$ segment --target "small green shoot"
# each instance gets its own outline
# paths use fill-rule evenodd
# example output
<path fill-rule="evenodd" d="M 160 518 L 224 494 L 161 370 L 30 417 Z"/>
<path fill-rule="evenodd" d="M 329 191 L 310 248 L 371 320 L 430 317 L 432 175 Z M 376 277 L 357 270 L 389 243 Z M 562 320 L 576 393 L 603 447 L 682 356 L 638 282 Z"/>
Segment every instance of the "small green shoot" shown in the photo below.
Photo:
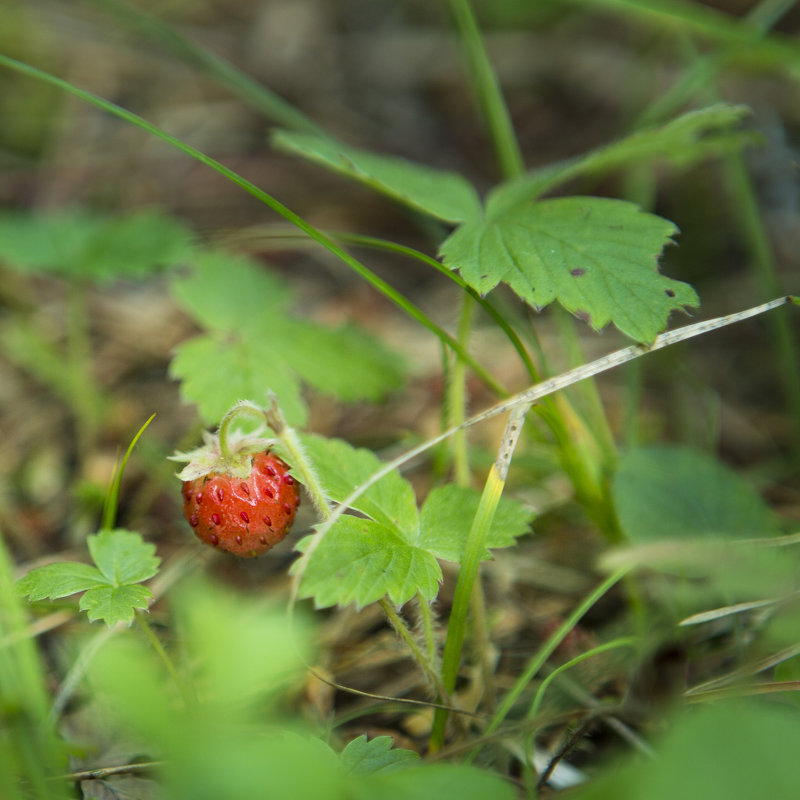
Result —
<path fill-rule="evenodd" d="M 103 620 L 110 627 L 122 622 L 130 626 L 136 609 L 146 609 L 149 601 L 153 596 L 149 588 L 140 584 L 156 575 L 161 560 L 155 555 L 155 546 L 144 542 L 140 534 L 120 529 L 106 530 L 87 538 L 88 548 L 95 566 L 74 562 L 55 563 L 33 569 L 18 581 L 18 591 L 32 602 L 47 598 L 57 599 L 83 592 L 78 609 L 86 612 L 90 621 Z"/>

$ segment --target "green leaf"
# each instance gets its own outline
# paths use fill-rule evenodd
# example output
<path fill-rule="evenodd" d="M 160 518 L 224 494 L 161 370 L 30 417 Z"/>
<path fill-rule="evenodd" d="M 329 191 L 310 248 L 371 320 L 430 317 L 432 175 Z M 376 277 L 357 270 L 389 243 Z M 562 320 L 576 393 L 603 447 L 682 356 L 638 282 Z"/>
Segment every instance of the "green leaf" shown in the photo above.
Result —
<path fill-rule="evenodd" d="M 717 157 L 726 152 L 740 149 L 758 140 L 755 132 L 735 129 L 752 112 L 747 106 L 719 103 L 703 109 L 691 111 L 664 124 L 641 129 L 620 140 L 568 161 L 531 172 L 500 185 L 490 193 L 488 204 L 496 214 L 501 209 L 507 209 L 524 201 L 529 201 L 560 184 L 580 176 L 601 174 L 643 162 L 665 161 L 679 167 L 684 168 L 709 156 Z"/>
<path fill-rule="evenodd" d="M 390 354 L 375 338 L 365 335 L 364 331 L 349 323 L 336 329 L 315 325 L 305 321 L 295 321 L 285 320 L 283 329 L 284 343 L 282 354 L 286 360 L 305 381 L 321 391 L 345 401 L 353 401 L 365 399 L 377 399 L 390 390 L 398 387 L 403 361 L 398 355 Z"/>
<path fill-rule="evenodd" d="M 384 800 L 419 800 L 430 798 L 440 800 L 513 800 L 517 795 L 512 786 L 495 773 L 468 766 L 453 764 L 428 764 L 405 769 L 380 772 L 363 777 L 363 785 L 355 787 L 354 797 L 358 800 L 377 798 Z"/>
<path fill-rule="evenodd" d="M 659 757 L 616 766 L 584 789 L 571 795 L 577 800 L 640 800 L 644 797 L 648 800 L 709 800 L 720 798 L 727 800 L 749 800 L 753 798 L 781 798 L 793 796 L 794 789 L 800 782 L 800 762 L 796 757 L 800 740 L 793 703 L 765 702 L 759 698 L 726 700 L 702 704 L 684 710 L 655 745 Z"/>
<path fill-rule="evenodd" d="M 318 136 L 281 130 L 273 134 L 272 143 L 279 150 L 297 155 L 359 181 L 407 206 L 447 222 L 459 222 L 480 216 L 481 208 L 475 189 L 459 174 L 413 163 L 401 158 L 379 155 L 353 147 L 346 146 Z"/>
<path fill-rule="evenodd" d="M 556 300 L 569 311 L 587 320 L 597 330 L 612 322 L 619 330 L 638 341 L 649 343 L 666 325 L 669 312 L 699 303 L 694 290 L 687 284 L 664 277 L 658 273 L 658 256 L 677 230 L 670 221 L 641 211 L 637 206 L 623 201 L 588 197 L 571 197 L 521 204 L 497 214 L 489 212 L 485 221 L 468 222 L 456 230 L 442 245 L 441 254 L 447 267 L 460 270 L 463 278 L 482 295 L 502 281 L 533 307 L 541 308 Z"/>
<path fill-rule="evenodd" d="M 93 215 L 84 211 L 71 210 L 45 215 L 6 213 L 0 216 L 0 259 L 15 269 L 30 272 L 48 272 L 62 276 L 100 281 L 121 277 L 130 278 L 143 277 L 162 267 L 172 265 L 186 258 L 191 250 L 191 237 L 188 231 L 176 222 L 156 211 L 144 211 L 116 218 Z"/>
<path fill-rule="evenodd" d="M 144 581 L 154 576 L 158 570 L 160 560 L 155 554 L 155 545 L 144 542 L 140 534 L 118 529 L 103 531 L 96 535 L 90 535 L 87 539 L 88 547 L 93 560 L 109 584 L 116 586 Z"/>
<path fill-rule="evenodd" d="M 89 589 L 81 598 L 79 605 L 80 610 L 86 611 L 90 621 L 101 619 L 110 627 L 120 622 L 132 623 L 135 608 L 147 609 L 148 602 L 152 597 L 152 593 L 146 586 L 136 585 L 105 586 Z"/>
<path fill-rule="evenodd" d="M 769 509 L 751 485 L 709 455 L 687 448 L 661 446 L 632 450 L 625 454 L 619 463 L 613 486 L 614 501 L 621 527 L 628 538 L 636 544 L 666 539 L 699 539 L 710 535 L 736 539 L 746 539 L 777 534 L 776 523 Z"/>
<path fill-rule="evenodd" d="M 270 390 L 277 396 L 282 410 L 290 424 L 300 427 L 305 425 L 307 418 L 307 408 L 301 396 L 300 386 L 296 376 L 270 341 L 264 338 L 214 332 L 188 340 L 178 347 L 170 365 L 170 376 L 181 380 L 181 395 L 185 401 L 195 403 L 203 420 L 210 425 L 218 424 L 228 409 L 241 399 L 246 398 L 260 405 L 268 406 Z"/>
<path fill-rule="evenodd" d="M 87 543 L 96 567 L 70 562 L 52 564 L 32 570 L 18 582 L 18 590 L 33 601 L 48 597 L 53 599 L 84 591 L 78 607 L 87 612 L 90 620 L 103 619 L 110 627 L 120 621 L 131 622 L 135 608 L 146 608 L 152 593 L 148 588 L 137 584 L 156 574 L 161 560 L 154 555 L 155 545 L 145 543 L 139 534 L 123 530 L 108 530 L 88 537 Z"/>
<path fill-rule="evenodd" d="M 470 488 L 450 484 L 432 489 L 420 511 L 420 537 L 419 544 L 427 549 L 437 557 L 456 562 L 461 562 L 467 537 L 480 501 L 480 493 Z M 483 556 L 484 560 L 492 557 L 488 549 L 514 546 L 516 538 L 528 532 L 533 513 L 521 503 L 501 496 L 488 536 L 486 549 Z"/>
<path fill-rule="evenodd" d="M 302 382 L 345 400 L 375 400 L 401 383 L 402 362 L 377 341 L 351 325 L 334 330 L 290 315 L 285 306 L 291 296 L 285 284 L 247 259 L 217 252 L 198 257 L 192 273 L 172 282 L 175 296 L 207 332 L 180 345 L 170 366 L 170 374 L 182 381 L 181 392 L 185 401 L 197 403 L 201 416 L 210 425 L 216 424 L 230 407 L 243 398 L 267 406 L 270 392 L 274 392 L 289 423 L 302 428 L 308 415 L 301 393 Z"/>
<path fill-rule="evenodd" d="M 292 298 L 291 291 L 287 283 L 268 270 L 260 269 L 250 258 L 219 250 L 205 250 L 197 253 L 192 262 L 193 271 L 176 277 L 171 283 L 171 292 L 177 300 L 206 330 L 223 332 L 238 331 L 261 319 L 262 315 L 278 313 L 283 315 L 283 308 Z"/>
<path fill-rule="evenodd" d="M 341 764 L 350 773 L 360 775 L 382 773 L 404 768 L 419 762 L 421 758 L 416 752 L 401 748 L 393 748 L 393 739 L 389 736 L 380 736 L 367 740 L 366 735 L 362 735 L 348 743 L 340 755 Z"/>
<path fill-rule="evenodd" d="M 316 470 L 327 496 L 336 502 L 341 502 L 357 487 L 363 484 L 384 465 L 374 453 L 364 448 L 356 448 L 342 440 L 311 435 L 302 436 L 302 443 Z M 369 488 L 353 503 L 353 507 L 386 526 L 403 531 L 410 542 L 418 536 L 419 520 L 415 496 L 411 486 L 397 471 L 393 471 Z"/>
<path fill-rule="evenodd" d="M 322 608 L 334 605 L 344 606 L 353 603 L 362 607 L 387 595 L 395 605 L 402 605 L 419 592 L 428 600 L 435 598 L 442 575 L 440 567 L 432 554 L 408 541 L 399 530 L 365 519 L 344 515 L 330 528 L 307 565 L 300 588 L 300 597 L 313 597 L 317 607 Z M 311 537 L 305 537 L 297 546 L 302 551 L 307 547 Z"/>
<path fill-rule="evenodd" d="M 107 581 L 97 568 L 87 564 L 72 562 L 60 562 L 32 569 L 16 583 L 20 595 L 27 596 L 32 603 L 46 598 L 53 599 L 61 598 L 99 586 L 105 585 Z"/>

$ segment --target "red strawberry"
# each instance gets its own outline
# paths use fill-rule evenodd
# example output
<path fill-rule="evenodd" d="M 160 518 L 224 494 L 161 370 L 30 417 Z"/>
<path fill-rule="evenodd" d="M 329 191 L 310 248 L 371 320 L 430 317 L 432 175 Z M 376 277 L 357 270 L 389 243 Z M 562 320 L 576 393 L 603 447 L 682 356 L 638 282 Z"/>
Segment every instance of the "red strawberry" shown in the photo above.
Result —
<path fill-rule="evenodd" d="M 182 489 L 184 515 L 198 537 L 208 544 L 242 557 L 255 557 L 265 552 L 284 538 L 291 527 L 300 498 L 298 485 L 290 474 L 288 464 L 268 450 L 253 453 L 246 444 L 226 459 L 220 456 L 216 437 L 207 437 L 206 446 L 191 454 L 190 464 L 178 476 L 184 479 Z"/>

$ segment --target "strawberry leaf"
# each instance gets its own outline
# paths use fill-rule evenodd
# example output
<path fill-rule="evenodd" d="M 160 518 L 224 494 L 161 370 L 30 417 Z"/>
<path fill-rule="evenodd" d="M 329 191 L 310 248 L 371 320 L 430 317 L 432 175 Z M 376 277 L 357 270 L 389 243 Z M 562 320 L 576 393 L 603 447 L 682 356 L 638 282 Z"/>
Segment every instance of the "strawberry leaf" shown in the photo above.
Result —
<path fill-rule="evenodd" d="M 372 451 L 362 448 L 356 448 L 342 440 L 311 435 L 302 436 L 303 445 L 312 461 L 328 497 L 335 502 L 342 502 L 356 488 L 363 484 L 384 465 Z M 392 471 L 368 489 L 355 500 L 352 507 L 387 526 L 407 532 L 409 537 L 416 537 L 419 524 L 415 495 L 411 486 L 397 471 Z"/>
<path fill-rule="evenodd" d="M 243 398 L 247 398 L 259 404 L 268 405 L 270 390 L 278 397 L 281 408 L 290 424 L 303 426 L 307 418 L 307 409 L 300 393 L 300 385 L 294 373 L 267 339 L 258 337 L 247 337 L 219 332 L 214 332 L 192 339 L 180 345 L 170 365 L 170 375 L 181 380 L 181 395 L 186 402 L 194 402 L 205 422 L 211 425 L 217 424 L 232 405 Z"/>
<path fill-rule="evenodd" d="M 132 622 L 135 608 L 145 609 L 153 594 L 146 586 L 137 585 L 105 586 L 93 588 L 85 592 L 81 598 L 79 605 L 80 610 L 87 612 L 90 621 L 103 620 L 110 627 L 120 622 L 124 622 L 128 625 Z"/>
<path fill-rule="evenodd" d="M 710 536 L 733 539 L 747 539 L 778 535 L 779 531 L 773 514 L 754 487 L 737 474 L 708 454 L 689 448 L 670 446 L 656 446 L 632 450 L 625 454 L 619 463 L 613 486 L 614 503 L 623 532 L 633 543 L 646 543 L 665 539 L 698 540 Z"/>
<path fill-rule="evenodd" d="M 19 271 L 34 272 L 44 271 L 65 277 L 82 278 L 99 281 L 122 277 L 128 278 L 143 277 L 162 267 L 170 266 L 186 258 L 191 250 L 190 232 L 158 211 L 146 211 L 115 218 L 92 215 L 82 211 L 72 210 L 45 215 L 6 213 L 0 216 L 0 260 Z"/>
<path fill-rule="evenodd" d="M 18 591 L 33 601 L 47 598 L 54 599 L 83 592 L 78 608 L 87 612 L 90 620 L 103 619 L 110 627 L 121 621 L 131 624 L 135 608 L 146 608 L 152 592 L 138 583 L 155 576 L 161 560 L 154 555 L 156 547 L 143 541 L 139 534 L 120 529 L 103 531 L 96 535 L 90 535 L 87 540 L 90 553 L 97 566 L 71 562 L 56 563 L 33 569 L 17 582 Z"/>
<path fill-rule="evenodd" d="M 300 597 L 314 597 L 316 607 L 322 608 L 334 605 L 344 606 L 354 602 L 358 608 L 376 601 L 387 595 L 394 604 L 401 605 L 418 593 L 431 601 L 436 595 L 442 575 L 440 567 L 432 554 L 408 541 L 399 530 L 367 519 L 343 515 L 329 530 L 306 567 L 300 589 Z M 298 543 L 298 549 L 303 551 L 312 537 L 306 537 Z"/>
<path fill-rule="evenodd" d="M 87 564 L 72 562 L 60 562 L 32 569 L 17 582 L 17 588 L 20 594 L 28 597 L 29 601 L 34 602 L 44 599 L 58 599 L 99 586 L 106 585 L 107 581 L 97 568 Z"/>
<path fill-rule="evenodd" d="M 435 598 L 441 578 L 437 557 L 459 562 L 479 501 L 479 492 L 451 485 L 433 489 L 419 513 L 412 486 L 394 470 L 366 489 L 352 504 L 352 508 L 372 519 L 343 515 L 332 525 L 306 566 L 300 590 L 302 597 L 313 597 L 318 607 L 354 603 L 361 607 L 387 595 L 394 604 L 401 605 L 419 592 L 428 600 Z M 335 502 L 342 502 L 358 487 L 366 483 L 384 464 L 370 450 L 355 448 L 341 440 L 305 435 L 302 442 L 327 496 Z M 533 514 L 519 503 L 502 498 L 489 534 L 488 547 L 508 547 L 527 530 Z M 296 548 L 304 551 L 312 537 L 305 537 Z"/>
<path fill-rule="evenodd" d="M 340 755 L 340 761 L 342 765 L 349 773 L 360 775 L 391 771 L 395 769 L 408 767 L 420 763 L 420 757 L 416 752 L 406 749 L 393 747 L 393 739 L 389 736 L 380 736 L 367 740 L 366 735 L 362 735 L 349 742 Z"/>
<path fill-rule="evenodd" d="M 649 343 L 665 328 L 670 311 L 699 304 L 694 290 L 687 284 L 659 275 L 657 258 L 677 230 L 674 224 L 624 201 L 589 197 L 568 197 L 532 203 L 527 202 L 497 211 L 489 203 L 486 220 L 466 222 L 442 244 L 440 252 L 447 267 L 460 270 L 462 277 L 482 295 L 503 281 L 533 307 L 541 308 L 556 300 L 569 311 L 587 320 L 597 330 L 612 322 L 619 330 L 638 341 Z"/>
<path fill-rule="evenodd" d="M 244 397 L 266 406 L 273 391 L 290 423 L 302 428 L 308 415 L 300 390 L 303 383 L 344 400 L 374 400 L 400 383 L 402 363 L 375 340 L 351 325 L 333 329 L 289 315 L 286 305 L 291 297 L 284 283 L 246 259 L 218 252 L 205 254 L 196 260 L 193 273 L 173 281 L 174 295 L 207 332 L 180 345 L 171 364 L 169 373 L 182 381 L 181 392 L 185 401 L 196 403 L 203 419 L 210 425 L 217 424 L 228 409 Z"/>
<path fill-rule="evenodd" d="M 115 586 L 136 583 L 146 580 L 154 576 L 158 570 L 160 559 L 155 556 L 155 545 L 144 542 L 138 533 L 118 529 L 103 531 L 96 535 L 90 535 L 87 539 L 88 547 L 93 560 L 108 583 Z"/>
<path fill-rule="evenodd" d="M 447 222 L 459 222 L 477 217 L 481 214 L 480 204 L 475 190 L 464 177 L 456 173 L 417 164 L 401 158 L 375 154 L 368 151 L 348 146 L 315 135 L 280 130 L 273 134 L 272 143 L 277 149 L 296 155 L 354 179 L 416 210 Z"/>
<path fill-rule="evenodd" d="M 479 505 L 480 493 L 470 488 L 449 484 L 431 490 L 420 512 L 420 545 L 426 548 L 438 558 L 456 562 L 461 562 L 468 534 Z M 487 539 L 487 548 L 502 548 L 514 545 L 516 538 L 528 532 L 533 513 L 520 503 L 501 496 Z M 486 549 L 483 556 L 484 560 L 491 558 L 490 551 Z"/>

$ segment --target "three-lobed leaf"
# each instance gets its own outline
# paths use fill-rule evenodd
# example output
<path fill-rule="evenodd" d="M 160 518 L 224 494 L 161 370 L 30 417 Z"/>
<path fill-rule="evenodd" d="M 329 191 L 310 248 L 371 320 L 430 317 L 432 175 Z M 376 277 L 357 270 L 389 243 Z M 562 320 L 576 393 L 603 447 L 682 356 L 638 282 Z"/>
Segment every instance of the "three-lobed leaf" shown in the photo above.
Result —
<path fill-rule="evenodd" d="M 342 516 L 329 529 L 306 565 L 300 589 L 302 597 L 313 597 L 318 607 L 354 604 L 360 607 L 387 596 L 395 605 L 401 605 L 418 593 L 427 600 L 435 598 L 442 575 L 437 558 L 460 562 L 480 495 L 469 487 L 445 486 L 432 490 L 419 512 L 412 486 L 395 470 L 368 487 L 352 504 L 352 508 L 368 517 Z M 373 452 L 353 447 L 344 441 L 306 435 L 303 444 L 327 496 L 338 503 L 344 501 L 354 489 L 366 483 L 383 465 Z M 519 503 L 502 497 L 487 543 L 488 548 L 509 546 L 529 529 L 532 513 Z M 312 538 L 307 536 L 297 546 L 304 552 Z M 491 557 L 487 549 L 483 557 Z"/>
<path fill-rule="evenodd" d="M 502 281 L 513 289 L 522 299 L 539 309 L 555 301 L 599 330 L 610 322 L 636 341 L 649 342 L 664 328 L 671 311 L 699 304 L 695 291 L 687 284 L 667 278 L 658 272 L 658 256 L 677 230 L 672 222 L 642 211 L 633 204 L 617 200 L 589 197 L 568 197 L 521 204 L 495 212 L 490 204 L 485 220 L 464 223 L 439 248 L 446 266 L 455 270 L 476 290 L 484 295 Z"/>
<path fill-rule="evenodd" d="M 144 542 L 139 534 L 121 529 L 104 531 L 88 537 L 87 542 L 95 566 L 73 562 L 54 563 L 33 569 L 18 581 L 17 590 L 32 602 L 47 598 L 56 599 L 83 592 L 79 605 L 80 609 L 87 612 L 90 620 L 103 619 L 110 627 L 122 621 L 130 625 L 136 608 L 146 608 L 152 595 L 151 590 L 139 583 L 155 576 L 161 560 L 155 555 L 155 546 Z"/>
<path fill-rule="evenodd" d="M 288 422 L 301 427 L 306 421 L 307 408 L 302 396 L 303 383 L 346 401 L 378 398 L 401 383 L 402 360 L 351 324 L 332 329 L 291 315 L 286 307 L 291 295 L 283 282 L 256 267 L 252 260 L 212 251 L 197 258 L 192 274 L 175 279 L 172 292 L 206 332 L 180 345 L 170 366 L 170 374 L 182 381 L 181 392 L 186 401 L 196 403 L 204 421 L 216 425 L 227 410 L 244 396 L 266 405 L 271 391 L 276 395 Z"/>

